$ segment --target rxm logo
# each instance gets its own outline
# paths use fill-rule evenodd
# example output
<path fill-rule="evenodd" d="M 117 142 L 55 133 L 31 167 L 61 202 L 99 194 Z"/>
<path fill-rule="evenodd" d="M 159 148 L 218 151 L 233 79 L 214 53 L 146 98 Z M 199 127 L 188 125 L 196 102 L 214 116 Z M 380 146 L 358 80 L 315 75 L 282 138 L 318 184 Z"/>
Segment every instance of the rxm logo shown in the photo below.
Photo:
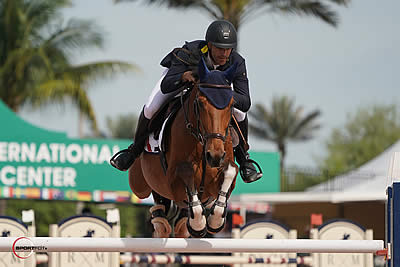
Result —
<path fill-rule="evenodd" d="M 12 251 L 16 257 L 20 258 L 21 259 L 26 259 L 30 257 L 35 251 L 41 251 L 39 252 L 47 251 L 47 247 L 43 246 L 35 246 L 31 239 L 27 237 L 18 237 L 13 243 L 12 247 Z M 24 254 L 28 252 L 27 256 Z"/>

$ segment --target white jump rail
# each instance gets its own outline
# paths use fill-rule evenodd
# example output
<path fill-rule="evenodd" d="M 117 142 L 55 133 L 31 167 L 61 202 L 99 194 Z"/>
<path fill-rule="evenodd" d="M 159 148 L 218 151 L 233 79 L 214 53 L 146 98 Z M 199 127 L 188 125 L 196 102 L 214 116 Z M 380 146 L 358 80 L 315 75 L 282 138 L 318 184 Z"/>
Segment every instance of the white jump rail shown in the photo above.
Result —
<path fill-rule="evenodd" d="M 3 252 L 13 251 L 13 246 L 16 251 L 23 252 L 23 251 L 46 252 L 121 252 L 150 253 L 155 252 L 160 253 L 164 252 L 187 253 L 201 253 L 258 252 L 262 253 L 273 252 L 314 253 L 375 253 L 380 250 L 384 250 L 384 241 L 380 240 L 304 240 L 300 239 L 296 240 L 284 239 L 280 240 L 276 239 L 232 239 L 202 238 L 198 239 L 170 238 L 76 238 L 72 237 L 68 238 L 54 237 L 34 237 L 27 239 L 18 240 L 14 237 L 5 237 L 0 239 L 0 251 Z"/>

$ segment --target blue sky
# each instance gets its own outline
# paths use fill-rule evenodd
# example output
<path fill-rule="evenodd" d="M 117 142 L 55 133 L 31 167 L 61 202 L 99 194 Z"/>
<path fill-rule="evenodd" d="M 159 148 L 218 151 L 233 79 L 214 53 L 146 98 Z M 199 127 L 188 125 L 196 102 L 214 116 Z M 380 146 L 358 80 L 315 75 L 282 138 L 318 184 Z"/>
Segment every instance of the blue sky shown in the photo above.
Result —
<path fill-rule="evenodd" d="M 303 106 L 306 113 L 319 108 L 323 113 L 319 120 L 323 127 L 312 141 L 300 144 L 288 143 L 286 165 L 315 166 L 315 159 L 324 157 L 324 143 L 334 128 L 343 126 L 350 113 L 354 114 L 358 108 L 374 104 L 392 104 L 400 102 L 400 51 L 399 17 L 400 1 L 353 0 L 347 8 L 335 7 L 341 21 L 338 28 L 334 28 L 312 18 L 269 14 L 251 20 L 239 29 L 239 51 L 246 59 L 252 100 L 253 104 L 262 102 L 267 108 L 274 96 L 288 95 L 295 98 L 296 104 Z M 127 3 L 114 5 L 111 0 L 92 0 L 78 1 L 74 0 L 74 7 L 65 10 L 66 18 L 72 17 L 95 20 L 107 35 L 106 47 L 101 51 L 87 51 L 75 57 L 76 63 L 100 60 L 124 60 L 138 65 L 141 69 L 141 73 L 121 75 L 111 80 L 97 82 L 90 89 L 90 96 L 95 109 L 101 130 L 106 131 L 105 117 L 109 116 L 114 117 L 119 114 L 134 113 L 138 114 L 163 70 L 158 63 L 172 48 L 181 46 L 184 42 L 203 38 L 207 27 L 211 21 L 207 14 L 192 10 L 180 11 L 137 3 Z M 26 107 L 20 115 L 27 120 L 44 128 L 67 132 L 70 137 L 76 137 L 78 132 L 78 115 L 76 109 L 68 103 L 63 106 L 52 106 L 33 111 Z M 251 149 L 259 151 L 277 151 L 273 144 L 250 137 Z"/>

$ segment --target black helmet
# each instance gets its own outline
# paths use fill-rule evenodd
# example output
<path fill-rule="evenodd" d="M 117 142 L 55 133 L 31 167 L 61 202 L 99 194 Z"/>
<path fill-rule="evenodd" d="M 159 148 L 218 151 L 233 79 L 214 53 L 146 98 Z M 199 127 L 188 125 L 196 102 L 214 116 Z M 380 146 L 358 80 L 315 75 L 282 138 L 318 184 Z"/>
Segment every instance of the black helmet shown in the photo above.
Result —
<path fill-rule="evenodd" d="M 217 20 L 213 22 L 209 25 L 209 26 L 206 33 L 205 39 L 207 42 L 211 42 L 214 46 L 221 48 L 235 48 L 237 43 L 237 35 L 236 30 L 233 24 L 228 21 L 224 20 Z"/>

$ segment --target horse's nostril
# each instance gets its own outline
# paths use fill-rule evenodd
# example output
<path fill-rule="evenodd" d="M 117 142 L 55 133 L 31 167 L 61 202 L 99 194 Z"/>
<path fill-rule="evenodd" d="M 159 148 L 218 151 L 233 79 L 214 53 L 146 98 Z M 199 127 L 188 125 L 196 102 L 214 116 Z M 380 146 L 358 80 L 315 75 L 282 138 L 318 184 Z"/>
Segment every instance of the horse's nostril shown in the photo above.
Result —
<path fill-rule="evenodd" d="M 225 151 L 220 157 L 219 155 L 217 156 L 214 155 L 214 157 L 210 151 L 209 151 L 207 152 L 206 153 L 206 159 L 208 163 L 211 167 L 220 167 L 223 162 L 225 158 L 226 155 Z"/>
<path fill-rule="evenodd" d="M 224 152 L 220 159 L 219 164 L 220 167 L 223 163 L 226 155 L 226 152 Z"/>

